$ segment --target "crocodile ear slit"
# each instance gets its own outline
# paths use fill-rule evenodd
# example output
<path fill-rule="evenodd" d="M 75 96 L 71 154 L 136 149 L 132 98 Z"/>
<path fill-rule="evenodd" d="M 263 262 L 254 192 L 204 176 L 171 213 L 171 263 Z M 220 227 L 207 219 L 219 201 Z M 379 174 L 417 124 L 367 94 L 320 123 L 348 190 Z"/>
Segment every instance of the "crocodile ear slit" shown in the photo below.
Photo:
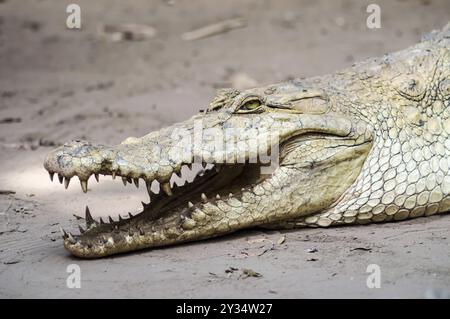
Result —
<path fill-rule="evenodd" d="M 326 100 L 320 97 L 313 97 L 315 98 L 310 98 L 302 99 L 290 102 L 291 108 L 298 111 L 303 114 L 323 114 L 327 112 L 329 108 L 329 102 Z"/>

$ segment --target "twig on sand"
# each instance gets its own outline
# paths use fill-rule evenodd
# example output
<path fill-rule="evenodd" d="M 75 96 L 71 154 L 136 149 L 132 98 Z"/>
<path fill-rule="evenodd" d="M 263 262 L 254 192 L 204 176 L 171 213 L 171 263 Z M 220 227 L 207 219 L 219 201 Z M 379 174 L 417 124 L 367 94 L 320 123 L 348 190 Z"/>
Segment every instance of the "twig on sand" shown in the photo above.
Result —
<path fill-rule="evenodd" d="M 207 25 L 191 31 L 186 32 L 182 35 L 182 39 L 186 41 L 191 41 L 204 38 L 223 33 L 227 32 L 233 29 L 245 27 L 247 22 L 242 18 L 238 17 L 232 19 L 224 20 L 220 22 L 212 24 Z"/>

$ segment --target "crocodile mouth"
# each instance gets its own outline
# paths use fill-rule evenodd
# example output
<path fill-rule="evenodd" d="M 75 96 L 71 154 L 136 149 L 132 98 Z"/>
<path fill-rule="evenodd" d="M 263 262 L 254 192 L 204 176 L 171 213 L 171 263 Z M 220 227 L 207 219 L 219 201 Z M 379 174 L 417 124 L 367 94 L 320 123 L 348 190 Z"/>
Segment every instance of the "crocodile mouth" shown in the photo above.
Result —
<path fill-rule="evenodd" d="M 143 249 L 211 238 L 249 227 L 263 226 L 272 221 L 313 213 L 330 206 L 355 180 L 371 147 L 371 139 L 362 139 L 360 134 L 309 131 L 290 134 L 276 144 L 278 148 L 274 151 L 273 145 L 266 145 L 265 151 L 270 160 L 245 152 L 245 157 L 229 162 L 210 162 L 192 157 L 190 162 L 180 162 L 169 173 L 151 178 L 135 170 L 128 172 L 115 168 L 112 163 L 123 161 L 120 151 L 116 151 L 117 156 L 109 157 L 110 149 L 78 141 L 68 144 L 48 155 L 45 165 L 52 178 L 57 172 L 59 181 L 67 187 L 71 177 L 78 176 L 83 191 L 87 192 L 87 181 L 93 174 L 98 181 L 100 175 L 110 175 L 114 179 L 121 179 L 125 185 L 134 183 L 137 187 L 143 179 L 150 196 L 150 203 L 144 203 L 140 213 L 116 218 L 109 217 L 106 221 L 101 218 L 94 219 L 86 206 L 85 227 L 79 227 L 80 234 L 73 234 L 62 230 L 65 248 L 77 257 L 96 258 Z M 301 200 L 287 209 L 283 206 L 286 201 L 292 201 L 291 195 L 298 192 Z M 70 153 L 69 163 L 89 162 L 90 172 L 81 165 L 71 166 L 64 163 Z M 92 164 L 97 158 L 98 151 L 103 153 L 103 160 L 98 160 L 98 166 Z M 272 197 L 277 203 L 266 203 Z M 326 184 L 326 189 L 319 187 Z"/>
<path fill-rule="evenodd" d="M 151 181 L 145 180 L 150 198 L 150 203 L 142 203 L 142 211 L 134 216 L 129 212 L 127 218 L 120 214 L 117 219 L 108 216 L 107 220 L 92 217 L 90 210 L 86 206 L 85 217 L 86 224 L 85 228 L 79 226 L 80 234 L 73 234 L 61 229 L 65 247 L 75 255 L 90 257 L 85 251 L 98 251 L 91 257 L 98 257 L 102 251 L 108 251 L 113 247 L 124 245 L 136 246 L 133 241 L 143 241 L 153 237 L 153 246 L 158 246 L 158 237 L 166 245 L 171 236 L 175 238 L 184 232 L 194 227 L 199 214 L 204 214 L 201 209 L 205 204 L 216 205 L 221 201 L 240 200 L 244 192 L 251 192 L 253 186 L 267 179 L 270 175 L 261 173 L 261 167 L 268 166 L 260 163 L 247 163 L 232 164 L 222 163 L 209 164 L 205 163 L 190 163 L 181 165 L 179 171 L 173 171 L 170 182 L 160 183 L 156 180 Z M 112 178 L 121 177 L 124 185 L 134 183 L 138 188 L 139 179 L 122 176 L 116 173 Z M 60 181 L 66 180 L 58 176 Z"/>

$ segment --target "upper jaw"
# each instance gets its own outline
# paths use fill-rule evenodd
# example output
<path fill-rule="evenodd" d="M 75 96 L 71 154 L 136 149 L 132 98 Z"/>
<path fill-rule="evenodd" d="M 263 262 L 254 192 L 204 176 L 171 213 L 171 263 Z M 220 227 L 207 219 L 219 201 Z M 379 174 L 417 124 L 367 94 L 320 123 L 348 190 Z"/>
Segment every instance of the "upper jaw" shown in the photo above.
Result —
<path fill-rule="evenodd" d="M 83 191 L 87 192 L 87 181 L 93 174 L 98 181 L 98 175 L 122 176 L 126 181 L 143 179 L 149 190 L 153 181 L 158 181 L 164 190 L 168 190 L 168 185 L 173 174 L 180 172 L 183 165 L 190 165 L 194 163 L 229 164 L 273 160 L 276 155 L 270 156 L 286 140 L 293 136 L 313 131 L 344 136 L 350 134 L 355 124 L 348 118 L 334 114 L 322 115 L 278 113 L 252 116 L 231 116 L 226 112 L 216 112 L 194 117 L 188 120 L 138 138 L 128 138 L 118 145 L 111 147 L 78 140 L 67 143 L 48 154 L 43 164 L 53 181 L 53 175 L 57 174 L 60 180 L 68 186 L 71 178 L 75 176 L 79 178 Z"/>
<path fill-rule="evenodd" d="M 250 157 L 260 151 L 266 155 L 271 145 L 270 131 L 263 132 L 264 127 L 258 131 L 252 130 L 246 138 L 239 132 L 232 132 L 226 128 L 225 113 L 221 111 L 216 114 L 207 114 L 203 116 L 196 116 L 189 120 L 139 138 L 128 138 L 118 145 L 111 147 L 96 145 L 86 141 L 75 141 L 69 142 L 49 153 L 44 162 L 44 166 L 51 176 L 51 180 L 56 173 L 62 184 L 64 180 L 67 187 L 72 177 L 79 177 L 83 191 L 87 192 L 87 182 L 93 174 L 97 180 L 99 175 L 121 176 L 126 181 L 133 181 L 137 184 L 139 179 L 143 179 L 149 190 L 153 181 L 158 181 L 165 192 L 170 193 L 170 180 L 173 174 L 179 174 L 184 165 L 192 166 L 192 164 L 225 164 L 244 163 L 250 161 Z M 239 129 L 245 130 L 248 122 L 231 123 L 230 127 L 244 126 Z M 225 141 L 226 143 L 216 144 L 216 137 Z M 242 140 L 246 145 L 247 149 L 242 151 Z M 264 145 L 264 149 L 254 148 L 259 145 Z"/>

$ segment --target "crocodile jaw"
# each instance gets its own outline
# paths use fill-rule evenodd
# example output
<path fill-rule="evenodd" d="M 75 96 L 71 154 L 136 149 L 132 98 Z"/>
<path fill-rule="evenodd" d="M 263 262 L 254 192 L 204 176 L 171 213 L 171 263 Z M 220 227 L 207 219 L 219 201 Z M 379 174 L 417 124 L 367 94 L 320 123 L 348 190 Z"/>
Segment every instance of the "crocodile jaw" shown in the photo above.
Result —
<path fill-rule="evenodd" d="M 73 255 L 86 258 L 94 258 L 151 247 L 168 245 L 218 236 L 244 228 L 267 224 L 293 216 L 306 215 L 326 208 L 339 198 L 356 178 L 370 149 L 370 135 L 366 126 L 335 115 L 275 114 L 260 117 L 257 133 L 246 134 L 246 144 L 250 149 L 252 145 L 265 146 L 262 152 L 265 156 L 274 150 L 272 135 L 278 136 L 277 153 L 279 163 L 271 169 L 267 162 L 261 163 L 261 149 L 242 152 L 237 145 L 244 140 L 242 132 L 234 137 L 235 147 L 211 150 L 211 135 L 203 133 L 200 147 L 194 147 L 186 154 L 180 153 L 180 140 L 174 137 L 176 131 L 182 128 L 187 132 L 193 132 L 197 120 L 203 119 L 202 133 L 216 127 L 250 127 L 255 118 L 247 116 L 240 117 L 238 121 L 227 113 L 212 112 L 140 138 L 129 138 L 116 147 L 95 146 L 88 142 L 78 141 L 68 143 L 49 154 L 43 166 L 52 174 L 57 173 L 60 180 L 68 181 L 75 176 L 79 177 L 83 190 L 87 191 L 87 181 L 91 175 L 103 174 L 122 177 L 125 183 L 143 179 L 149 190 L 150 204 L 144 204 L 141 213 L 130 218 L 107 222 L 94 220 L 87 208 L 86 215 L 86 230 L 82 229 L 79 235 L 63 233 L 64 245 Z M 186 166 L 190 166 L 198 161 L 207 169 L 191 183 L 177 187 L 171 181 Z M 158 194 L 151 193 L 150 187 L 155 181 L 159 182 L 160 190 Z M 301 152 L 304 159 L 297 160 Z M 318 124 L 327 122 L 327 127 Z M 258 154 L 253 159 L 250 154 Z M 326 189 L 319 187 L 325 183 Z M 285 205 L 294 201 L 295 205 Z"/>

